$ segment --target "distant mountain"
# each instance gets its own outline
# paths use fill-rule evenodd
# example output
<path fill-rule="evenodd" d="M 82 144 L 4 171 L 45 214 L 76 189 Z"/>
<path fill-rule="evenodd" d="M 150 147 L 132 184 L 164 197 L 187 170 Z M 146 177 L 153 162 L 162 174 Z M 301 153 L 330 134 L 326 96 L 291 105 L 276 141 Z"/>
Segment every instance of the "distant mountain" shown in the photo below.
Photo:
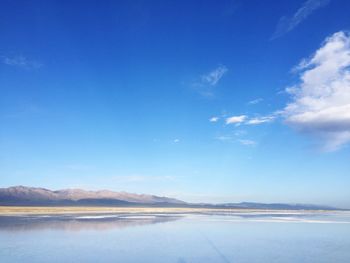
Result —
<path fill-rule="evenodd" d="M 137 194 L 122 192 L 115 192 L 107 190 L 93 191 L 89 191 L 78 189 L 68 189 L 52 191 L 48 189 L 20 186 L 13 186 L 15 187 L 4 188 L 0 188 L 0 205 L 96 205 L 105 206 L 145 204 L 146 205 L 164 204 L 173 205 L 185 204 L 185 202 L 173 198 L 154 196 L 155 195 Z"/>
<path fill-rule="evenodd" d="M 307 204 L 285 204 L 275 203 L 269 204 L 249 202 L 216 204 L 200 203 L 187 203 L 177 199 L 152 195 L 127 193 L 128 192 L 117 192 L 106 190 L 94 191 L 90 191 L 79 189 L 68 189 L 52 191 L 48 189 L 20 186 L 5 188 L 0 188 L 0 205 L 11 206 L 99 206 L 146 206 L 169 207 L 182 207 L 205 208 L 211 208 L 218 209 L 222 208 L 241 209 L 283 210 L 336 210 L 337 208 L 326 206 Z"/>
<path fill-rule="evenodd" d="M 322 205 L 304 204 L 293 204 L 275 203 L 267 204 L 263 203 L 247 202 L 244 202 L 240 203 L 231 203 L 219 204 L 215 206 L 235 208 L 239 209 L 242 209 L 246 208 L 247 209 L 262 209 L 281 210 L 337 210 L 337 208 Z"/>

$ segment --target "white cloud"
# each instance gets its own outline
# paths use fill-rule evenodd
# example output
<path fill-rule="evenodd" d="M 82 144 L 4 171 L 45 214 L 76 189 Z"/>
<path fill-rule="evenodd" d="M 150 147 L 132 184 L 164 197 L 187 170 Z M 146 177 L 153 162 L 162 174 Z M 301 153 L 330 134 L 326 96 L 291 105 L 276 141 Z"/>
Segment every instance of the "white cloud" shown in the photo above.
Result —
<path fill-rule="evenodd" d="M 275 120 L 276 116 L 275 115 L 261 116 L 263 117 L 248 118 L 248 116 L 246 115 L 240 115 L 238 116 L 234 116 L 226 118 L 226 124 L 233 124 L 240 125 L 238 124 L 251 125 L 257 125 L 259 124 L 271 122 Z"/>
<path fill-rule="evenodd" d="M 263 101 L 263 99 L 262 98 L 258 98 L 253 100 L 252 100 L 247 103 L 250 105 L 254 105 L 259 103 Z"/>
<path fill-rule="evenodd" d="M 226 125 L 233 124 L 235 124 L 235 126 L 246 125 L 259 125 L 261 124 L 273 122 L 279 115 L 282 115 L 278 112 L 276 112 L 269 115 L 257 117 L 250 117 L 246 115 L 237 115 L 225 118 L 224 116 L 220 117 L 214 116 L 209 119 L 209 122 L 217 122 L 221 119 L 224 119 Z"/>
<path fill-rule="evenodd" d="M 30 60 L 23 56 L 8 57 L 4 56 L 2 58 L 2 62 L 7 65 L 10 66 L 14 66 L 23 68 L 28 69 L 36 69 L 42 67 L 42 64 L 36 61 Z"/>
<path fill-rule="evenodd" d="M 208 120 L 211 122 L 217 122 L 219 119 L 220 118 L 215 116 L 213 117 L 212 117 Z"/>
<path fill-rule="evenodd" d="M 247 139 L 241 139 L 237 141 L 243 145 L 248 146 L 255 146 L 257 143 L 255 141 Z"/>
<path fill-rule="evenodd" d="M 322 141 L 324 150 L 333 151 L 350 142 L 350 34 L 346 32 L 337 32 L 325 40 L 322 46 L 315 53 L 311 58 L 302 60 L 297 68 L 300 72 L 300 83 L 285 90 L 291 95 L 292 101 L 286 106 L 282 112 L 287 124 L 302 132 L 314 135 Z"/>
<path fill-rule="evenodd" d="M 275 117 L 276 116 L 269 115 L 271 116 L 267 116 L 252 118 L 245 122 L 245 124 L 250 125 L 256 125 L 270 122 L 274 121 Z"/>
<path fill-rule="evenodd" d="M 247 117 L 246 115 L 240 115 L 238 116 L 234 116 L 226 118 L 226 124 L 237 124 L 241 123 L 245 121 Z"/>
<path fill-rule="evenodd" d="M 204 96 L 212 96 L 213 94 L 213 89 L 218 83 L 226 73 L 229 69 L 225 66 L 222 65 L 208 73 L 201 76 L 200 77 L 199 81 L 196 82 L 191 85 L 198 91 L 198 92 Z"/>
<path fill-rule="evenodd" d="M 179 143 L 180 141 L 180 139 L 174 139 L 173 142 L 175 143 Z"/>
<path fill-rule="evenodd" d="M 303 4 L 297 11 L 293 16 L 289 17 L 284 16 L 280 18 L 280 20 L 274 33 L 271 38 L 272 39 L 278 38 L 279 37 L 287 33 L 292 30 L 296 27 L 310 15 L 315 11 L 320 8 L 325 6 L 331 1 L 329 0 L 308 0 L 303 3 Z"/>

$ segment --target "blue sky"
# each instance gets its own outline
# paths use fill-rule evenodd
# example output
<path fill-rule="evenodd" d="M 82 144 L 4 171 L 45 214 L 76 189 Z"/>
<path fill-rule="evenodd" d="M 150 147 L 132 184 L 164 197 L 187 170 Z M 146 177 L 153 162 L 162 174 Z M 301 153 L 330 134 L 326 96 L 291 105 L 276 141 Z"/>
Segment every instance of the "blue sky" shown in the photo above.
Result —
<path fill-rule="evenodd" d="M 1 187 L 16 185 L 40 186 L 54 189 L 65 188 L 108 189 L 170 196 L 193 202 L 234 202 L 247 201 L 327 204 L 350 208 L 350 148 L 350 37 L 349 0 L 263 1 L 64 1 L 4 1 L 0 3 L 0 169 Z"/>

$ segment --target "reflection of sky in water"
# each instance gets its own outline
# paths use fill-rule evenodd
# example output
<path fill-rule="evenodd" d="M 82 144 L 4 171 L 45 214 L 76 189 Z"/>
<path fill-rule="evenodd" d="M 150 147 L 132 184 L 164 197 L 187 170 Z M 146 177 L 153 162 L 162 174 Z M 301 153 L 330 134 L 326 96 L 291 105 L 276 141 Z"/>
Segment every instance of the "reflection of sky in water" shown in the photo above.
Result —
<path fill-rule="evenodd" d="M 122 228 L 139 226 L 159 223 L 172 221 L 181 218 L 178 216 L 167 216 L 141 215 L 137 216 L 113 215 L 81 215 L 69 216 L 12 216 L 0 218 L 0 233 L 3 231 L 11 231 L 18 232 L 31 230 L 34 231 L 41 231 L 46 229 L 70 231 L 99 230 L 110 230 L 118 228 Z"/>
<path fill-rule="evenodd" d="M 24 217 L 0 217 L 0 262 L 135 262 L 173 262 L 178 263 L 203 262 L 350 262 L 350 213 L 314 213 L 306 214 L 302 213 L 290 214 L 286 213 L 264 214 L 237 214 L 233 216 L 227 214 L 203 215 L 161 215 L 143 214 L 130 216 L 118 215 L 94 216 L 90 215 L 68 216 Z"/>

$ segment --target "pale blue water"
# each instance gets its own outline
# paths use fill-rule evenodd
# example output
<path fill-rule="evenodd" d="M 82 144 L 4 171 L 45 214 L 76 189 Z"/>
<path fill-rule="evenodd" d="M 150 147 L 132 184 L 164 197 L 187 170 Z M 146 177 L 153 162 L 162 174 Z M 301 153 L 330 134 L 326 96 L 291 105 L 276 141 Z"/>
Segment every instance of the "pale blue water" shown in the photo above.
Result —
<path fill-rule="evenodd" d="M 130 216 L 123 215 L 105 216 L 92 216 L 28 217 L 0 217 L 0 262 L 139 262 L 183 263 L 198 262 L 330 262 L 350 262 L 350 214 L 345 212 L 322 214 L 281 214 L 191 215 L 167 215 L 141 214 Z"/>

